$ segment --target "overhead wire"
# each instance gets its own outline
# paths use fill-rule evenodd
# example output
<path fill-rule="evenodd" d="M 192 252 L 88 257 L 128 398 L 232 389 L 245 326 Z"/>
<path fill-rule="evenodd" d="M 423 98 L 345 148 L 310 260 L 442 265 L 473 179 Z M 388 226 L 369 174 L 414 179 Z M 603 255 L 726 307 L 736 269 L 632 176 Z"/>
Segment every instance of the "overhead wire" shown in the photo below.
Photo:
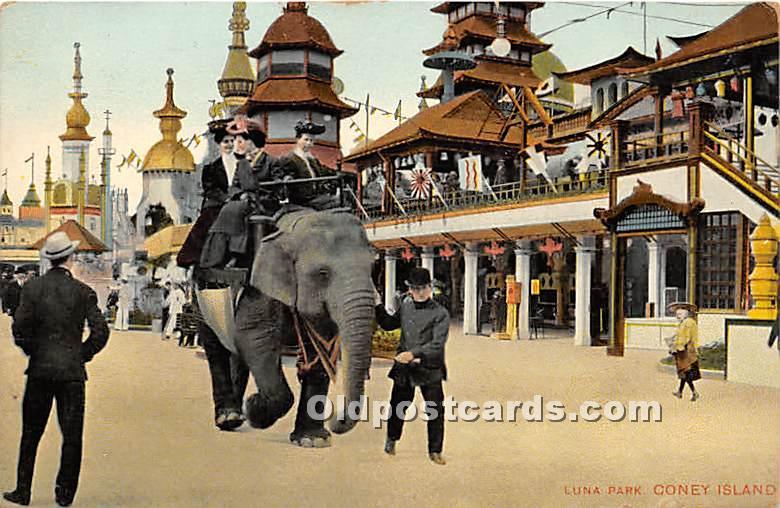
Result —
<path fill-rule="evenodd" d="M 708 28 L 713 28 L 714 25 L 707 24 L 676 18 L 646 14 L 646 18 L 675 22 L 683 24 Z M 560 2 L 560 4 L 603 9 L 609 9 L 609 7 L 604 5 L 576 2 Z M 625 4 L 618 7 L 611 8 L 610 11 L 635 16 L 645 16 L 644 14 L 636 12 L 621 10 L 621 8 L 625 6 Z M 603 11 L 595 14 L 596 15 L 603 13 Z M 696 5 L 694 4 L 684 4 L 687 5 Z"/>
<path fill-rule="evenodd" d="M 574 24 L 581 23 L 599 15 L 607 13 L 607 14 L 620 8 L 630 4 L 633 2 L 627 2 L 616 7 L 612 7 L 602 6 L 603 10 L 583 18 L 577 18 L 557 27 L 537 35 L 537 37 L 543 37 L 561 29 L 565 28 Z"/>

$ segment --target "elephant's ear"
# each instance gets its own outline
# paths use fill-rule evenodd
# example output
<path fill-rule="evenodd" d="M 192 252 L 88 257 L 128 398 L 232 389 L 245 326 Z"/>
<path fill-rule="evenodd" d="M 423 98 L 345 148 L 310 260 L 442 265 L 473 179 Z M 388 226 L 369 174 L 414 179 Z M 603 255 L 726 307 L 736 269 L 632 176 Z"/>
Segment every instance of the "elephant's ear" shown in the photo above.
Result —
<path fill-rule="evenodd" d="M 295 307 L 297 291 L 293 262 L 290 255 L 283 247 L 283 239 L 277 235 L 273 238 L 269 238 L 262 241 L 255 254 L 250 282 L 253 287 L 291 307 Z"/>

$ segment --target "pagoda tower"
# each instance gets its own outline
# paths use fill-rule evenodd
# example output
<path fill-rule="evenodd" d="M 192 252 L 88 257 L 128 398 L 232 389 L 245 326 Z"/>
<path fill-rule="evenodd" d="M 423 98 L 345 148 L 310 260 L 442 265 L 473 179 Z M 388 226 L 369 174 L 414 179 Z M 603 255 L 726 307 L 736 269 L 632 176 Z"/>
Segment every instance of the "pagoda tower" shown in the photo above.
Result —
<path fill-rule="evenodd" d="M 166 97 L 164 107 L 152 113 L 154 117 L 159 119 L 162 138 L 149 149 L 142 163 L 143 186 L 142 195 L 137 207 L 136 226 L 136 240 L 142 242 L 145 237 L 146 215 L 152 207 L 163 208 L 163 215 L 168 215 L 175 225 L 193 222 L 198 213 L 199 197 L 192 190 L 193 181 L 192 174 L 196 169 L 192 153 L 182 142 L 177 140 L 177 136 L 182 127 L 181 120 L 188 114 L 174 104 L 174 83 L 172 77 L 175 71 L 169 67 L 166 72 L 168 76 L 166 84 Z"/>
<path fill-rule="evenodd" d="M 263 123 L 267 134 L 266 150 L 273 155 L 282 156 L 294 148 L 295 138 L 294 126 L 299 120 L 310 121 L 326 126 L 325 133 L 317 137 L 311 153 L 325 166 L 336 168 L 341 158 L 339 131 L 340 120 L 355 114 L 358 110 L 341 101 L 332 89 L 334 74 L 334 59 L 343 53 L 333 43 L 327 30 L 319 21 L 308 15 L 308 8 L 305 2 L 288 2 L 283 9 L 283 14 L 270 25 L 261 43 L 248 54 L 258 60 L 257 84 L 252 95 L 238 112 L 246 114 Z"/>
<path fill-rule="evenodd" d="M 76 42 L 74 46 L 75 50 L 73 81 L 73 90 L 68 96 L 74 101 L 66 116 L 66 132 L 59 137 L 62 142 L 62 174 L 66 180 L 75 181 L 79 178 L 79 161 L 82 151 L 86 154 L 86 164 L 89 168 L 89 153 L 90 143 L 94 138 L 87 133 L 86 128 L 90 122 L 90 117 L 82 102 L 88 95 L 82 92 L 82 81 L 83 77 L 81 69 L 80 43 Z"/>
<path fill-rule="evenodd" d="M 533 10 L 542 6 L 542 2 L 444 2 L 430 9 L 435 13 L 446 15 L 449 25 L 443 35 L 442 42 L 422 52 L 429 56 L 444 51 L 456 51 L 465 53 L 473 57 L 478 65 L 473 69 L 454 72 L 455 96 L 480 89 L 493 96 L 502 84 L 512 87 L 529 87 L 534 90 L 542 81 L 532 69 L 534 55 L 548 50 L 551 46 L 538 39 L 530 30 L 530 19 Z M 509 42 L 509 52 L 504 56 L 495 55 L 490 46 L 498 36 L 499 23 L 504 23 L 504 38 Z M 443 87 L 441 76 L 431 87 L 416 94 L 422 98 L 442 99 Z"/>

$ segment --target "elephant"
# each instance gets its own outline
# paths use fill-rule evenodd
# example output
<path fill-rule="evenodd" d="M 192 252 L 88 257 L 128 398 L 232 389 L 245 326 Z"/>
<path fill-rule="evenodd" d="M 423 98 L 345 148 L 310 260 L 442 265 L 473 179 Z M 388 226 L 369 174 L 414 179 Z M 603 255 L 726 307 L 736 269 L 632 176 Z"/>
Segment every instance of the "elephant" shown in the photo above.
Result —
<path fill-rule="evenodd" d="M 360 406 L 371 360 L 370 353 L 374 319 L 374 288 L 371 276 L 374 254 L 363 227 L 354 215 L 340 211 L 299 210 L 281 216 L 277 221 L 277 231 L 257 241 L 249 285 L 245 287 L 236 308 L 236 348 L 255 379 L 257 391 L 246 400 L 247 417 L 252 427 L 267 428 L 288 412 L 294 403 L 293 395 L 281 369 L 281 346 L 299 337 L 303 339 L 304 352 L 310 357 L 316 356 L 305 323 L 325 339 L 340 334 L 344 360 L 346 403 Z M 292 442 L 305 447 L 324 447 L 330 445 L 330 432 L 324 428 L 324 420 L 308 415 L 307 408 L 313 397 L 320 396 L 312 405 L 322 412 L 330 378 L 320 362 L 308 371 L 299 369 L 301 392 L 294 430 L 290 437 Z M 330 430 L 337 434 L 349 431 L 357 424 L 358 413 L 342 413 L 330 421 Z M 296 328 L 303 331 L 296 335 Z"/>

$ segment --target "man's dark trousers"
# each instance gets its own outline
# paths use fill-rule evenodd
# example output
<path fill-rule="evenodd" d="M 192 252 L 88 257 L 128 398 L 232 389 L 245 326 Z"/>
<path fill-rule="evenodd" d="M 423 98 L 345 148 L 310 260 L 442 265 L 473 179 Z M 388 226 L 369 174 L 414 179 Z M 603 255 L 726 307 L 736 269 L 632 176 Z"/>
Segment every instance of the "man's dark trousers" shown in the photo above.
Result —
<path fill-rule="evenodd" d="M 444 395 L 441 381 L 419 386 L 427 406 L 436 411 L 436 417 L 428 420 L 427 424 L 428 440 L 428 453 L 441 453 L 443 448 L 444 426 L 443 401 Z M 410 383 L 400 383 L 394 380 L 390 404 L 391 412 L 388 422 L 388 439 L 395 441 L 400 440 L 402 433 L 404 421 L 398 415 L 398 408 L 403 403 L 411 404 L 414 398 L 414 386 Z"/>
<path fill-rule="evenodd" d="M 85 400 L 85 381 L 63 381 L 32 377 L 28 377 L 22 407 L 22 433 L 17 474 L 17 488 L 29 491 L 31 487 L 37 450 L 48 420 L 53 400 L 56 399 L 58 420 L 63 436 L 60 467 L 56 481 L 57 485 L 67 490 L 71 498 L 76 493 L 80 471 Z"/>
<path fill-rule="evenodd" d="M 248 379 L 248 368 L 244 365 L 231 358 L 231 352 L 224 347 L 212 329 L 204 322 L 200 322 L 198 328 L 198 334 L 202 345 L 205 351 L 211 376 L 215 413 L 235 411 L 241 412 L 242 402 Z"/>

